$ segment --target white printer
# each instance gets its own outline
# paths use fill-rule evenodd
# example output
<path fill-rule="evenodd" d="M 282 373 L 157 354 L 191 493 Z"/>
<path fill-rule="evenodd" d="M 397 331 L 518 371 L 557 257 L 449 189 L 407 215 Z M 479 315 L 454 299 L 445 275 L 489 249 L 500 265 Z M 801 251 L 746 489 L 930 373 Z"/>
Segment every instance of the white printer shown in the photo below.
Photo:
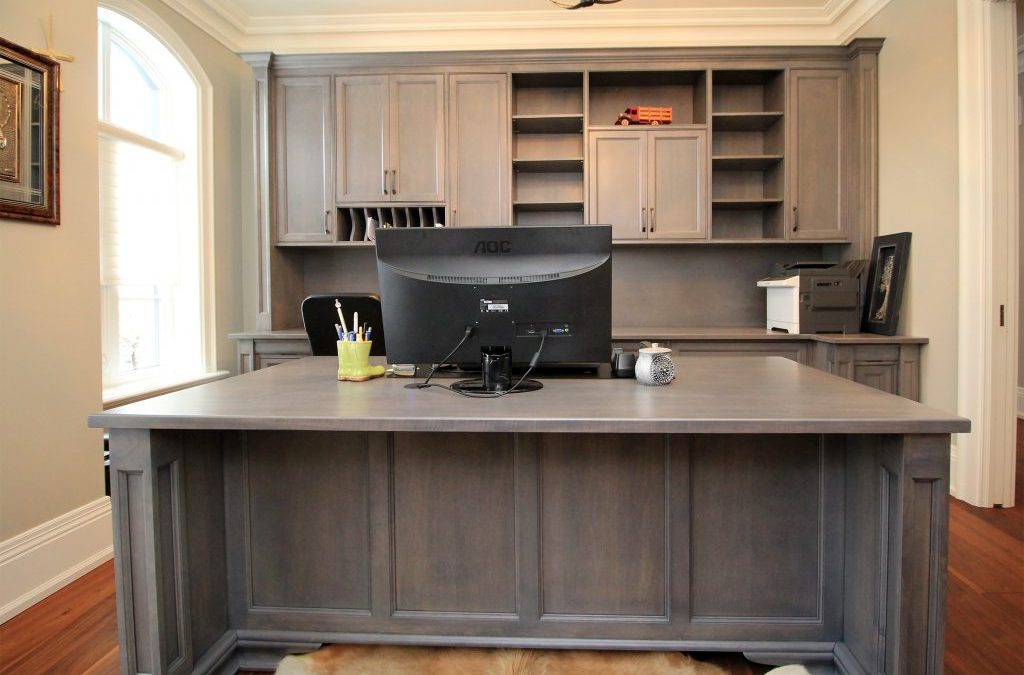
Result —
<path fill-rule="evenodd" d="M 767 330 L 771 331 L 798 334 L 831 333 L 854 333 L 860 330 L 861 298 L 858 266 L 847 267 L 833 262 L 800 262 L 780 266 L 777 272 L 757 282 L 757 286 L 767 288 Z"/>

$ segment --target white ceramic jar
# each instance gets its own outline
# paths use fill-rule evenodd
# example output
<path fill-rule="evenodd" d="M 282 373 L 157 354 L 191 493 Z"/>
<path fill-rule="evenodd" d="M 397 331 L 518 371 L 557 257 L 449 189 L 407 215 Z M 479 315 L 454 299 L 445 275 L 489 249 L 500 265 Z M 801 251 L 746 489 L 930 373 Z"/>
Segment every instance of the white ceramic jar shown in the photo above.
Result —
<path fill-rule="evenodd" d="M 660 346 L 653 342 L 651 347 L 640 349 L 635 369 L 636 379 L 643 385 L 667 385 L 675 379 L 675 371 L 674 364 L 670 356 L 671 350 Z"/>

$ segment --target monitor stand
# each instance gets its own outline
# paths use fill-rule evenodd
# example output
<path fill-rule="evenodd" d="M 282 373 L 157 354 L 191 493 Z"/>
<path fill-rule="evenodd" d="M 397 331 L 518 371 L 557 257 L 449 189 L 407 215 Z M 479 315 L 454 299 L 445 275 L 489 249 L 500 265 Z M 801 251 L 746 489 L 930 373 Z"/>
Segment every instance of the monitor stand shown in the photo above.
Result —
<path fill-rule="evenodd" d="M 511 353 L 511 347 L 506 345 L 481 346 L 481 379 L 463 380 L 453 383 L 450 388 L 465 393 L 488 393 L 499 394 L 503 392 L 516 393 L 539 390 L 544 386 L 539 381 L 531 380 L 513 381 L 511 371 L 512 360 Z"/>

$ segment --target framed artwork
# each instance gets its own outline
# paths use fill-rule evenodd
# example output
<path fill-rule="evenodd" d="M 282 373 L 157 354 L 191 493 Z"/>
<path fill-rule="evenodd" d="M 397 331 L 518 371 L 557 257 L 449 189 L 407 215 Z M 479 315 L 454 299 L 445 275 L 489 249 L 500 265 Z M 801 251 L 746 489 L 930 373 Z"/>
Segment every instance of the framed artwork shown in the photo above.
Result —
<path fill-rule="evenodd" d="M 23 83 L 11 78 L 0 70 L 0 180 L 19 183 L 21 174 L 20 149 L 20 116 L 22 104 L 22 95 Z"/>
<path fill-rule="evenodd" d="M 868 279 L 864 302 L 864 313 L 862 321 L 862 331 L 887 335 L 894 335 L 897 329 L 910 249 L 911 233 L 905 232 L 876 237 L 872 247 Z"/>
<path fill-rule="evenodd" d="M 49 224 L 59 224 L 58 80 L 60 67 L 57 62 L 0 38 L 0 219 L 14 219 Z"/>

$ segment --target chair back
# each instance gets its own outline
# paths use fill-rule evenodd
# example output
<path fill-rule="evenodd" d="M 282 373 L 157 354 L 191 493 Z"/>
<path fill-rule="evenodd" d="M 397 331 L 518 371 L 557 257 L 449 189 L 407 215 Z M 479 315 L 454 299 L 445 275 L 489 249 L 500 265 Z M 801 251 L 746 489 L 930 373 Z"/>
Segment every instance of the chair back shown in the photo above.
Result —
<path fill-rule="evenodd" d="M 337 293 L 335 294 L 316 294 L 308 296 L 302 301 L 301 308 L 302 319 L 310 344 L 313 356 L 330 356 L 337 355 L 337 335 L 335 324 L 340 323 L 334 301 L 339 300 L 348 329 L 353 330 L 352 322 L 354 313 L 358 312 L 360 325 L 365 323 L 372 327 L 372 345 L 370 354 L 376 356 L 386 355 L 385 336 L 379 295 L 363 293 Z"/>

